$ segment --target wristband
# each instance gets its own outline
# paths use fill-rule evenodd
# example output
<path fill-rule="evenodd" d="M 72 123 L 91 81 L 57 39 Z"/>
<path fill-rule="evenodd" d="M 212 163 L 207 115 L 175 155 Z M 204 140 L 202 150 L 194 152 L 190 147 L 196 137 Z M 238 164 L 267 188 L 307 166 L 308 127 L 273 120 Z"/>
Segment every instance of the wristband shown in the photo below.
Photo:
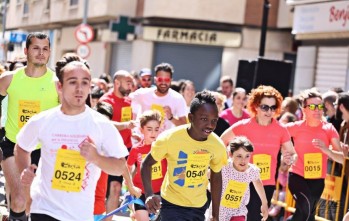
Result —
<path fill-rule="evenodd" d="M 171 120 L 170 121 L 173 119 L 173 115 L 167 120 Z"/>

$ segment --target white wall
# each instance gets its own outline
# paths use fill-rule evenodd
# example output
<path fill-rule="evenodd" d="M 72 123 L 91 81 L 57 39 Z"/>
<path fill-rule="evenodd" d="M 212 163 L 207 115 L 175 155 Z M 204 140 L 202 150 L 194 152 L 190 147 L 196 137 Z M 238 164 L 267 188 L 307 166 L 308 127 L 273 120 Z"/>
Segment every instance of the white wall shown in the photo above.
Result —
<path fill-rule="evenodd" d="M 158 0 L 144 0 L 144 17 L 156 17 L 175 18 L 184 19 L 203 20 L 210 21 L 231 23 L 236 24 L 244 24 L 246 2 L 248 0 L 218 0 L 220 1 L 212 0 L 176 0 L 172 1 Z"/>
<path fill-rule="evenodd" d="M 294 93 L 292 94 L 299 94 L 299 92 L 303 90 L 308 89 L 314 86 L 314 81 L 316 58 L 317 50 L 315 46 L 303 46 L 298 48 L 297 55 L 297 62 L 295 72 L 294 89 Z"/>

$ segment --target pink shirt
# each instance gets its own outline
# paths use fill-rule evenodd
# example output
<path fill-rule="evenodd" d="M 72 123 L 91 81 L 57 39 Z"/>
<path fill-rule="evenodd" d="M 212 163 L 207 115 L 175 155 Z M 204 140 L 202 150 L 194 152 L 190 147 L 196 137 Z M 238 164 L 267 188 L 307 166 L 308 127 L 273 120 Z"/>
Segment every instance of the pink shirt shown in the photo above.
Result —
<path fill-rule="evenodd" d="M 243 108 L 242 115 L 240 118 L 235 117 L 232 112 L 231 109 L 232 108 L 229 108 L 225 110 L 220 113 L 219 117 L 223 118 L 225 120 L 231 125 L 232 125 L 237 122 L 241 120 L 250 118 L 250 116 L 246 110 L 244 109 Z"/>
<path fill-rule="evenodd" d="M 259 125 L 255 118 L 245 119 L 240 121 L 233 125 L 232 128 L 233 133 L 237 136 L 246 136 L 252 143 L 254 147 L 254 151 L 251 157 L 253 165 L 254 164 L 261 168 L 261 179 L 264 185 L 275 185 L 275 176 L 277 168 L 277 156 L 282 144 L 283 144 L 291 140 L 290 136 L 286 128 L 279 124 L 277 120 L 273 119 L 271 124 L 264 126 Z M 262 160 L 262 163 L 257 161 Z"/>
<path fill-rule="evenodd" d="M 297 153 L 298 157 L 296 164 L 292 166 L 292 172 L 304 177 L 304 172 L 306 171 L 313 170 L 318 171 L 320 168 L 321 175 L 317 177 L 311 177 L 314 179 L 325 178 L 326 173 L 327 169 L 327 161 L 328 157 L 321 150 L 317 148 L 312 145 L 312 139 L 320 139 L 324 142 L 327 147 L 330 145 L 332 138 L 340 138 L 336 130 L 331 123 L 323 122 L 317 127 L 313 127 L 307 126 L 307 122 L 303 120 L 292 123 L 286 124 L 287 129 L 293 138 L 294 142 L 295 149 Z M 313 160 L 307 160 L 306 166 L 304 162 L 307 153 L 308 154 L 317 154 L 322 157 L 321 163 L 319 164 L 310 161 Z M 314 159 L 313 155 L 311 155 L 310 159 Z"/>

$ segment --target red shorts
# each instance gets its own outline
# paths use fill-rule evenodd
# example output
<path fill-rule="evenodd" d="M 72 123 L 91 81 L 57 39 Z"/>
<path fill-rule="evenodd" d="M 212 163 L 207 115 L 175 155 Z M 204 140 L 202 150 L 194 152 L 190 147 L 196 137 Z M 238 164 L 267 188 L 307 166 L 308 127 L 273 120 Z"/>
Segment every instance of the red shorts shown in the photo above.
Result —
<path fill-rule="evenodd" d="M 233 217 L 229 220 L 232 221 L 245 221 L 245 216 L 236 216 L 234 217 Z"/>

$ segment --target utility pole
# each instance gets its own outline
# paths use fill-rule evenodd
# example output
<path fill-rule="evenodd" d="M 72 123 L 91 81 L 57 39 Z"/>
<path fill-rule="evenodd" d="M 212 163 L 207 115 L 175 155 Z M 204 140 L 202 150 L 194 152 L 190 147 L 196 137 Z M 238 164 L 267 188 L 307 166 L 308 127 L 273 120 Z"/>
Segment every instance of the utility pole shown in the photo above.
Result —
<path fill-rule="evenodd" d="M 263 15 L 261 29 L 260 45 L 259 50 L 259 55 L 260 57 L 264 57 L 265 51 L 265 47 L 266 37 L 268 21 L 269 10 L 271 6 L 271 5 L 269 2 L 269 0 L 264 0 L 263 11 Z"/>
<path fill-rule="evenodd" d="M 7 0 L 3 0 L 3 4 L 2 17 L 2 36 L 3 40 L 5 37 L 6 25 L 6 21 L 7 5 Z"/>
<path fill-rule="evenodd" d="M 84 7 L 83 22 L 81 23 L 86 24 L 87 24 L 88 10 L 88 8 L 89 0 L 85 0 L 84 3 Z"/>

